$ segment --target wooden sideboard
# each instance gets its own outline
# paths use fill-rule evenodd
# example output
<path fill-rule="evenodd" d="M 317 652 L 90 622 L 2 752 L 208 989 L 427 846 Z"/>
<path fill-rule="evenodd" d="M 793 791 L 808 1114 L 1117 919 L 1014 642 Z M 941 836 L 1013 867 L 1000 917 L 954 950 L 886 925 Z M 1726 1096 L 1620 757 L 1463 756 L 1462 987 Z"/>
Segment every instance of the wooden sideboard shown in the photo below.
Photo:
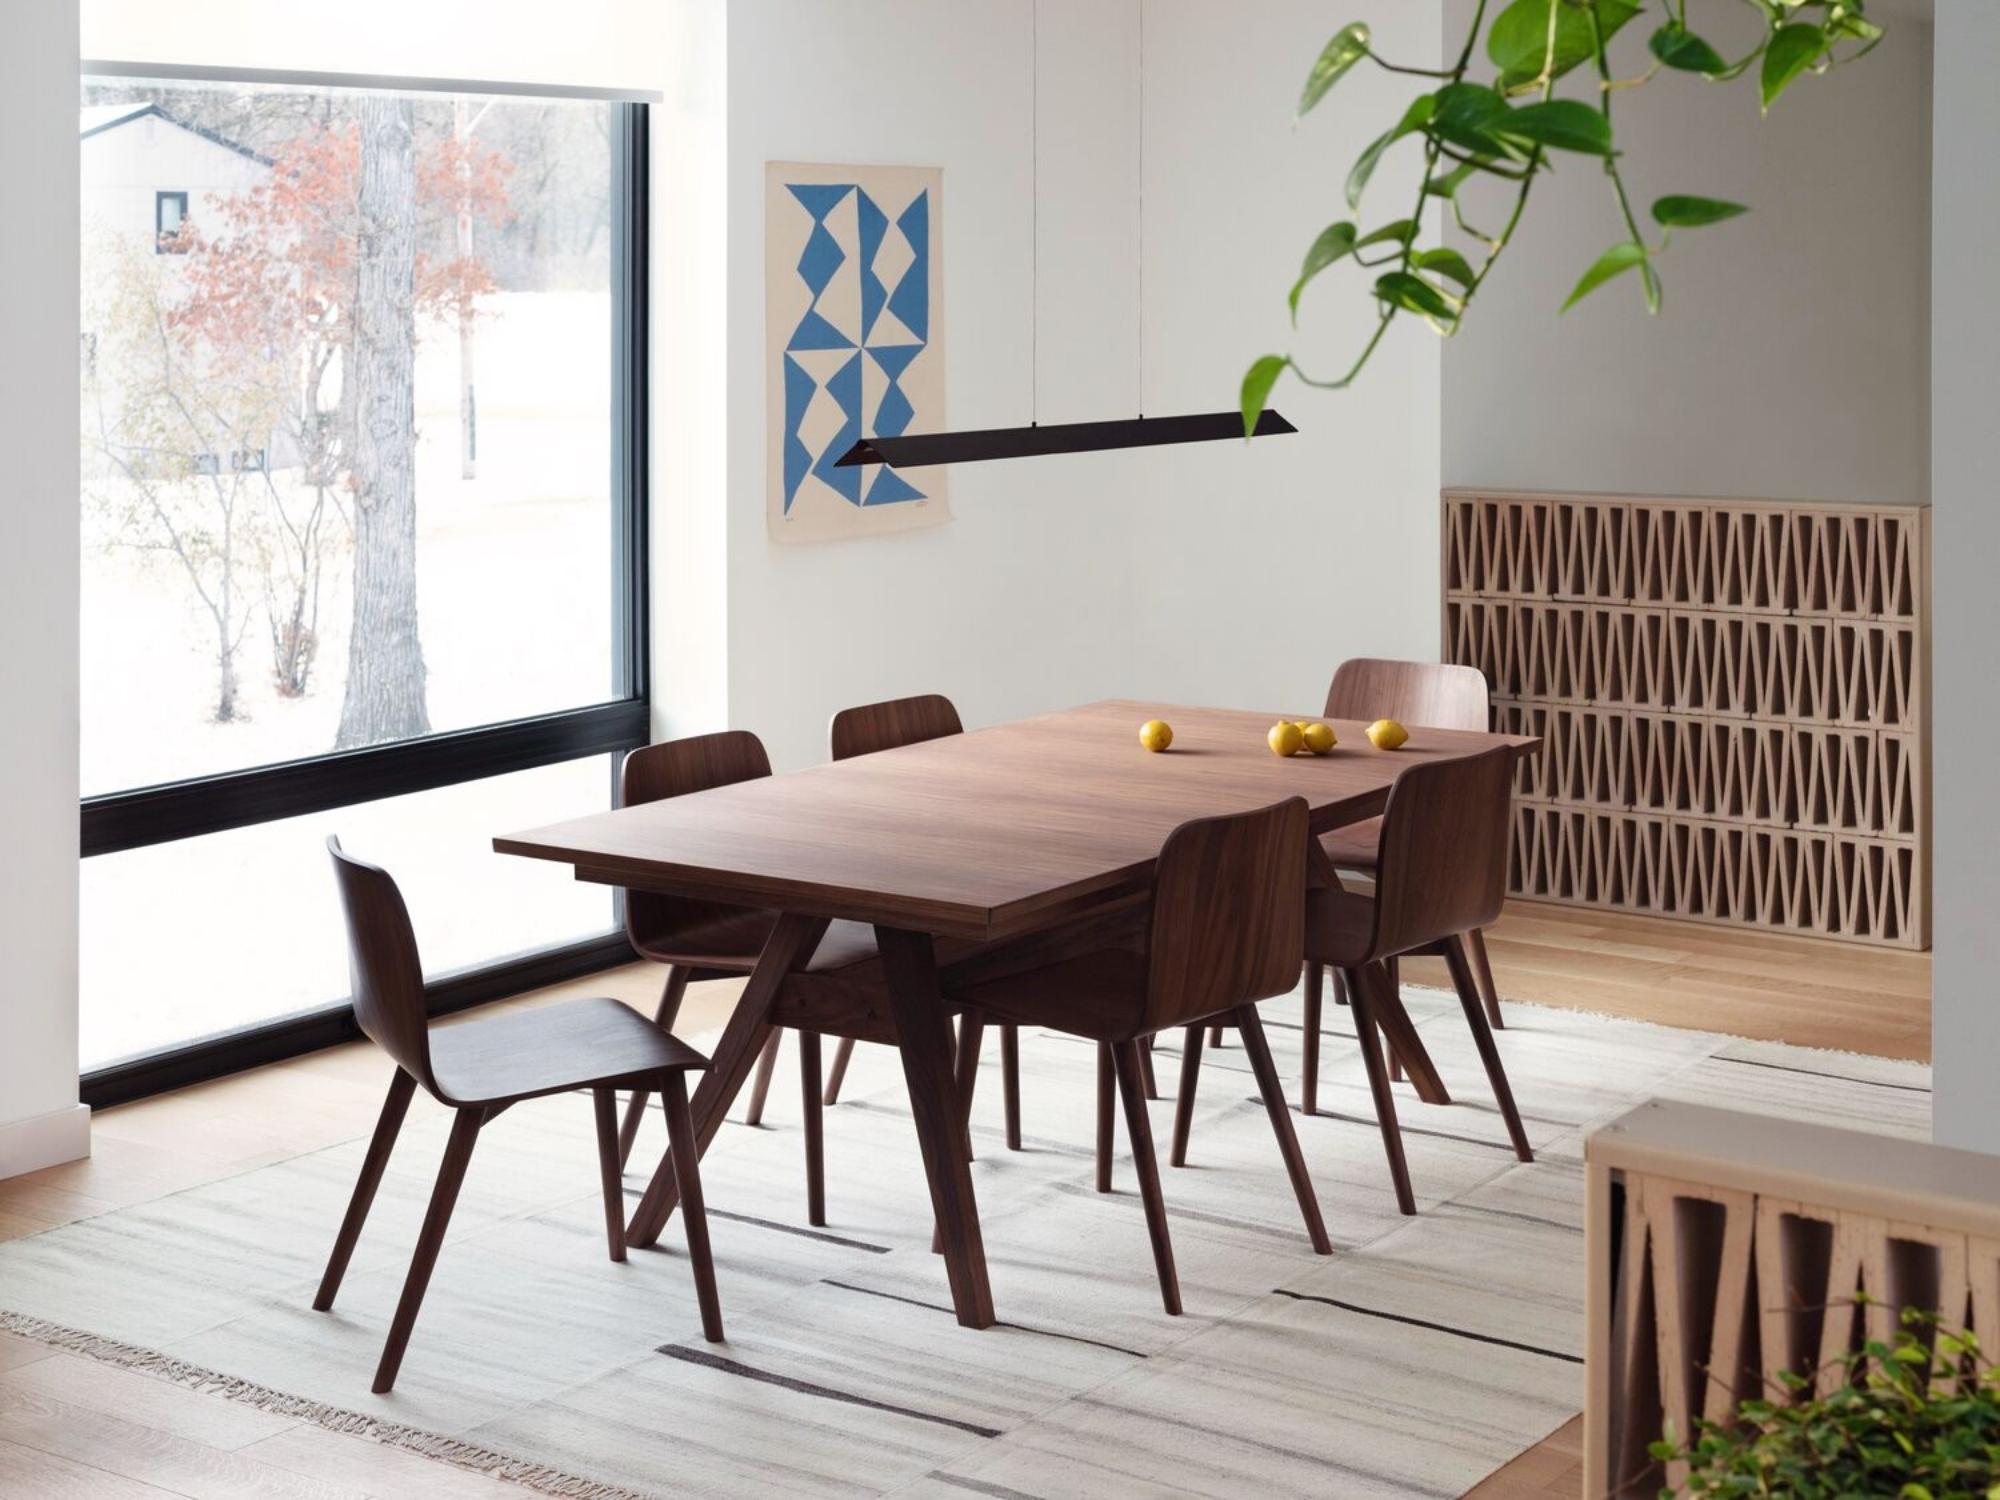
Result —
<path fill-rule="evenodd" d="M 1743 1398 L 1773 1396 L 1780 1371 L 1793 1371 L 1824 1395 L 1843 1355 L 1870 1339 L 1890 1342 L 1904 1306 L 1940 1313 L 1948 1327 L 1973 1329 L 1987 1349 L 2000 1348 L 2000 1158 L 1912 1141 L 1688 1104 L 1653 1101 L 1592 1134 L 1586 1141 L 1586 1344 L 1585 1494 L 1589 1498 L 1657 1495 L 1663 1481 L 1678 1488 L 1685 1476 L 1650 1459 L 1646 1447 L 1668 1428 L 1685 1440 L 1696 1420 L 1725 1421 Z"/>
<path fill-rule="evenodd" d="M 1481 668 L 1491 688 L 1495 730 L 1542 736 L 1545 751 L 1518 773 L 1512 892 L 1522 897 L 1916 948 L 1929 946 L 1929 508 L 1805 504 L 1454 489 L 1443 492 L 1444 658 Z"/>

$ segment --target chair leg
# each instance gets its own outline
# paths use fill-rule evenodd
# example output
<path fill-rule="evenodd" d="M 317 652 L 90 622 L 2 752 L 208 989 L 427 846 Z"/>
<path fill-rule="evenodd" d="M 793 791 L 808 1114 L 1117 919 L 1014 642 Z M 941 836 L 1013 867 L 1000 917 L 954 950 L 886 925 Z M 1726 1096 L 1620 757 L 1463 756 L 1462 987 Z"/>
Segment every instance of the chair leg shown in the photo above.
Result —
<path fill-rule="evenodd" d="M 1481 930 L 1474 928 L 1463 934 L 1462 938 L 1488 1021 L 1494 1030 L 1505 1029 L 1499 996 Z"/>
<path fill-rule="evenodd" d="M 1346 974 L 1351 1009 L 1399 1207 L 1404 1214 L 1414 1215 L 1416 1208 L 1396 1115 L 1395 1102 L 1383 1054 L 1383 1046 L 1376 1025 L 1375 971 L 1356 969 Z"/>
<path fill-rule="evenodd" d="M 1386 978 L 1388 989 L 1400 998 L 1400 974 L 1398 961 L 1392 958 L 1383 963 L 1380 971 Z M 1401 1056 L 1392 1042 L 1388 1050 L 1390 1079 L 1395 1082 L 1405 1081 L 1405 1075 Z"/>
<path fill-rule="evenodd" d="M 1306 964 L 1302 1022 L 1303 1029 L 1300 1086 L 1300 1110 L 1307 1115 L 1317 1114 L 1317 1088 L 1320 1053 L 1324 965 L 1316 962 Z"/>
<path fill-rule="evenodd" d="M 470 1108 L 457 1111 L 431 1200 L 371 1389 L 381 1395 L 392 1389 L 431 1276 L 484 1116 L 483 1109 Z"/>
<path fill-rule="evenodd" d="M 824 1172 L 821 1049 L 820 1034 L 801 1030 L 798 1035 L 807 1194 L 808 1223 L 822 1228 L 826 1223 Z"/>
<path fill-rule="evenodd" d="M 1346 1006 L 1350 1003 L 1343 974 L 1341 970 L 1335 969 L 1332 974 L 1334 1000 L 1337 1005 Z"/>
<path fill-rule="evenodd" d="M 655 1025 L 670 1033 L 682 1002 L 689 979 L 689 971 L 680 965 L 670 965 L 655 1016 Z M 642 1087 L 632 1089 L 618 1140 L 618 1162 L 621 1172 L 629 1159 L 651 1091 Z"/>
<path fill-rule="evenodd" d="M 316 1311 L 331 1309 L 397 1138 L 416 1085 L 413 1077 L 399 1068 L 395 1072 L 337 1238 L 312 1305 Z"/>
<path fill-rule="evenodd" d="M 1151 1100 L 1160 1098 L 1153 1062 L 1151 1037 L 1147 1037 L 1138 1042 L 1141 1073 L 1147 1099 Z"/>
<path fill-rule="evenodd" d="M 1314 1250 L 1323 1256 L 1333 1251 L 1283 1092 L 1282 1085 L 1255 1005 L 1247 1005 L 1234 1012 L 1239 1034 L 1259 1087 Z"/>
<path fill-rule="evenodd" d="M 1153 1146 L 1141 1061 L 1143 1049 L 1138 1041 L 1124 1041 L 1112 1047 L 1116 1074 L 1164 1307 L 1169 1315 L 1179 1315 L 1183 1309 L 1168 1228 L 1161 1182 Z"/>
<path fill-rule="evenodd" d="M 1110 1044 L 1098 1043 L 1098 1050 L 1095 1180 L 1096 1192 L 1107 1193 L 1112 1191 L 1112 1139 L 1114 1112 L 1115 1064 Z"/>
<path fill-rule="evenodd" d="M 1223 1045 L 1225 1040 L 1225 1028 L 1218 1023 L 1210 1027 L 1208 1040 L 1210 1045 L 1219 1047 Z"/>
<path fill-rule="evenodd" d="M 985 1027 L 985 1018 L 968 1013 L 961 1018 L 954 1062 L 954 1083 L 959 1101 L 961 1123 L 966 1143 L 966 1161 L 975 1159 L 971 1143 L 970 1118 Z"/>
<path fill-rule="evenodd" d="M 609 1257 L 613 1262 L 623 1262 L 626 1258 L 622 1172 L 618 1137 L 619 1131 L 615 1090 L 601 1085 L 592 1089 L 606 1222 Z"/>
<path fill-rule="evenodd" d="M 724 1335 L 699 1170 L 699 1139 L 693 1125 L 683 1073 L 676 1071 L 661 1076 L 661 1091 L 666 1114 L 674 1175 L 676 1180 L 680 1213 L 700 1308 L 704 1337 L 711 1342 L 721 1342 Z"/>
<path fill-rule="evenodd" d="M 1022 1150 L 1018 1025 L 1006 1023 L 1001 1030 L 1002 1073 L 1006 1147 L 1012 1151 Z"/>
<path fill-rule="evenodd" d="M 831 1106 L 837 1103 L 855 1045 L 855 1040 L 849 1036 L 837 1040 L 823 1090 L 823 1104 Z"/>
<path fill-rule="evenodd" d="M 751 1098 L 745 1116 L 745 1123 L 754 1126 L 761 1125 L 762 1117 L 777 1062 L 783 1033 L 782 1029 L 773 1027 L 759 1059 L 757 1070 L 752 1086 Z"/>
<path fill-rule="evenodd" d="M 1185 1167 L 1198 1081 L 1199 1068 L 1205 1027 L 1197 1023 L 1185 1027 L 1170 1157 L 1170 1166 Z"/>
<path fill-rule="evenodd" d="M 1445 944 L 1444 957 L 1518 1159 L 1530 1163 L 1534 1157 L 1495 1043 L 1481 996 L 1476 989 L 1467 956 L 1457 940 Z"/>

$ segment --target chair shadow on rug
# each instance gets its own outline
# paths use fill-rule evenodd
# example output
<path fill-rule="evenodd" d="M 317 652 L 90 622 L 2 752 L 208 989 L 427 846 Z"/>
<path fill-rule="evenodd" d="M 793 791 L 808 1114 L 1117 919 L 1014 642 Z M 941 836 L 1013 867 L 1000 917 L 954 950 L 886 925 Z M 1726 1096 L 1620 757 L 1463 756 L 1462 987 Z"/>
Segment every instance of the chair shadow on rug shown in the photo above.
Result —
<path fill-rule="evenodd" d="M 318 1312 L 331 1309 L 417 1085 L 455 1112 L 449 1141 L 372 1387 L 378 1395 L 392 1389 L 481 1127 L 516 1102 L 588 1088 L 593 1098 L 609 1254 L 613 1262 L 626 1259 L 615 1091 L 624 1088 L 658 1089 L 664 1101 L 689 1253 L 707 1340 L 719 1343 L 723 1334 L 684 1075 L 707 1067 L 707 1058 L 613 998 L 587 998 L 430 1029 L 417 947 L 402 895 L 387 871 L 345 853 L 336 837 L 329 837 L 348 933 L 353 1004 L 358 1025 L 398 1065 L 313 1305 Z"/>

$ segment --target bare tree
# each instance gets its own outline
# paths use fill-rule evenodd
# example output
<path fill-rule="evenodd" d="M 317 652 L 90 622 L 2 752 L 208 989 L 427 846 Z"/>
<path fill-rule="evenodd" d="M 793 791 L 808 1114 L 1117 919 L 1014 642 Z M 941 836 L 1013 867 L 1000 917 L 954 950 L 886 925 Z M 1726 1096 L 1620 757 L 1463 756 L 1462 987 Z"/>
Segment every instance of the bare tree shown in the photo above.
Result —
<path fill-rule="evenodd" d="M 355 554 L 348 673 L 336 748 L 348 748 L 427 734 L 426 670 L 417 626 L 414 377 L 416 274 L 416 202 L 414 128 L 408 97 L 370 93 L 359 103 L 360 133 L 358 283 L 352 343 L 355 420 L 351 473 L 354 489 Z"/>
<path fill-rule="evenodd" d="M 272 392 L 283 389 L 283 376 L 265 360 L 248 367 L 212 358 L 176 329 L 172 291 L 153 257 L 112 236 L 92 245 L 95 345 L 84 365 L 86 496 L 105 545 L 168 564 L 183 576 L 212 629 L 216 679 L 213 718 L 226 723 L 239 717 L 237 655 L 250 618 L 244 578 L 266 542 L 271 437 L 277 418 Z"/>

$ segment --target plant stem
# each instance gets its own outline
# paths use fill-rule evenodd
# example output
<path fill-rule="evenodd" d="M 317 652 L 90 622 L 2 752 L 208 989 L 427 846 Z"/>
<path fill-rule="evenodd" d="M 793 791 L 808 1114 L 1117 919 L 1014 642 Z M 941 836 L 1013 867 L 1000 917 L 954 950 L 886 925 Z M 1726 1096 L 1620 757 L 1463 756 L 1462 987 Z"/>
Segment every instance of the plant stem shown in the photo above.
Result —
<path fill-rule="evenodd" d="M 1650 263 L 1651 252 L 1634 216 L 1614 151 L 1605 158 L 1604 169 L 1610 180 L 1631 241 L 1640 248 L 1642 283 L 1649 311 L 1657 313 L 1659 305 L 1658 282 Z M 1599 92 L 1600 108 L 1609 133 L 1612 116 L 1613 91 L 1609 86 L 1611 81 L 1605 39 L 1597 5 L 1594 0 L 1586 11 L 1591 31 L 1595 62 L 1602 87 Z"/>
<path fill-rule="evenodd" d="M 1365 54 L 1379 66 L 1390 72 L 1416 76 L 1440 78 L 1450 78 L 1453 74 L 1448 70 L 1411 67 L 1390 63 L 1371 50 Z"/>
<path fill-rule="evenodd" d="M 1293 361 L 1288 361 L 1293 372 L 1302 382 L 1319 389 L 1341 389 L 1351 384 L 1368 362 L 1398 310 L 1392 306 L 1380 316 L 1376 329 L 1345 376 L 1337 380 L 1316 379 L 1308 375 Z"/>

